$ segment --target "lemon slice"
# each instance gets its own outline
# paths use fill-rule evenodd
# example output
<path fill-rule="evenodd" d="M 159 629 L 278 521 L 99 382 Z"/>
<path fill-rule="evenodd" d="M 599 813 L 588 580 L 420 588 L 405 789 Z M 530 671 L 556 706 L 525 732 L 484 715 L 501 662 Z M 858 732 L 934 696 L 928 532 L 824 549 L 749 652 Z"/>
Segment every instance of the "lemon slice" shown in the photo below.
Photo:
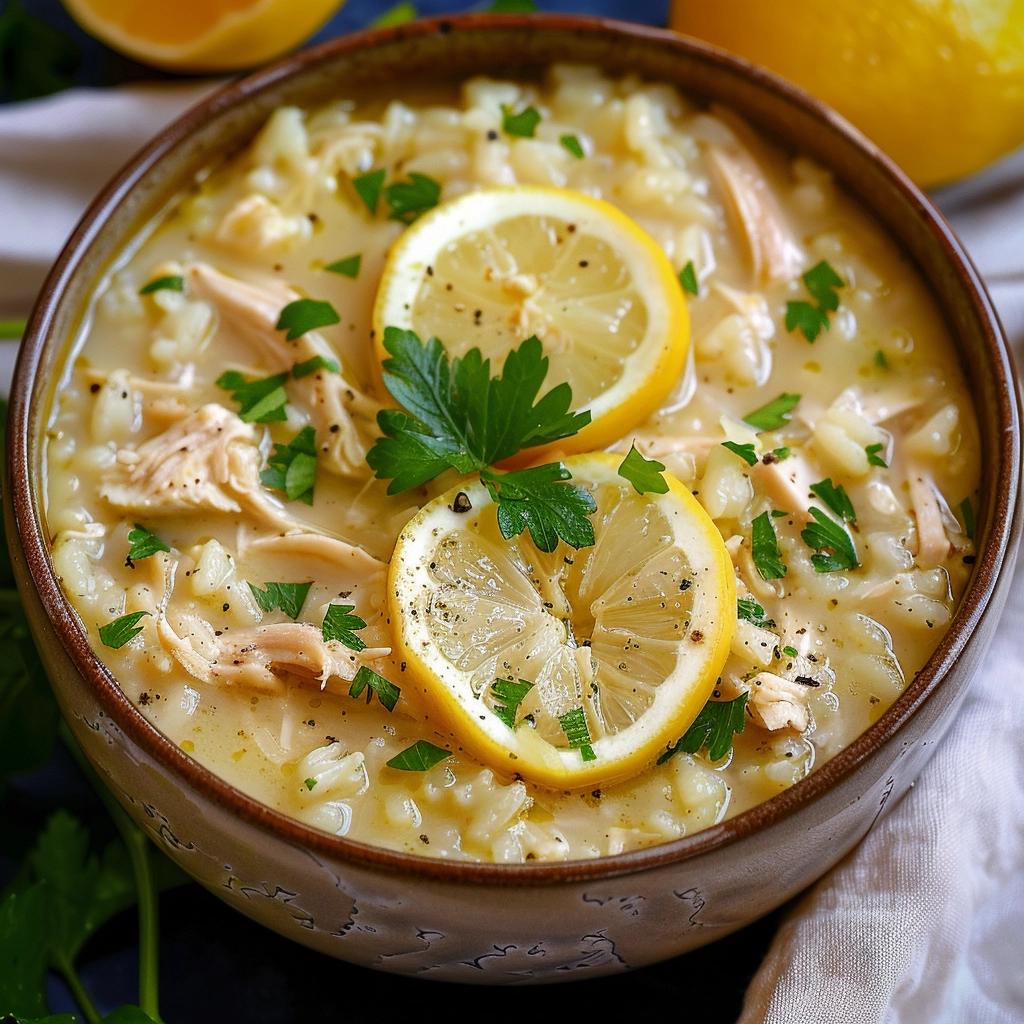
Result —
<path fill-rule="evenodd" d="M 425 712 L 454 734 L 459 745 L 498 770 L 561 789 L 613 782 L 639 772 L 688 728 L 709 697 L 726 658 L 736 618 L 734 570 L 720 534 L 688 489 L 667 473 L 668 493 L 639 495 L 616 473 L 621 457 L 601 453 L 566 459 L 575 484 L 590 490 L 596 501 L 594 546 L 577 550 L 561 544 L 549 555 L 537 550 L 526 534 L 507 542 L 499 533 L 495 506 L 479 481 L 456 488 L 425 506 L 402 530 L 389 568 L 389 603 L 396 644 L 406 665 L 406 687 L 422 691 Z"/>
<path fill-rule="evenodd" d="M 630 218 L 610 204 L 570 190 L 525 186 L 494 188 L 469 193 L 440 206 L 414 223 L 399 239 L 386 261 L 374 309 L 374 327 L 380 358 L 386 357 L 382 344 L 384 328 L 391 326 L 414 330 L 421 338 L 438 337 L 453 356 L 478 346 L 497 370 L 508 351 L 533 334 L 540 338 L 551 361 L 544 387 L 567 381 L 572 386 L 574 410 L 590 410 L 593 422 L 576 435 L 556 444 L 562 453 L 602 449 L 623 436 L 662 406 L 683 371 L 690 331 L 687 307 L 672 265 L 656 242 Z M 531 449 L 531 458 L 543 450 Z"/>

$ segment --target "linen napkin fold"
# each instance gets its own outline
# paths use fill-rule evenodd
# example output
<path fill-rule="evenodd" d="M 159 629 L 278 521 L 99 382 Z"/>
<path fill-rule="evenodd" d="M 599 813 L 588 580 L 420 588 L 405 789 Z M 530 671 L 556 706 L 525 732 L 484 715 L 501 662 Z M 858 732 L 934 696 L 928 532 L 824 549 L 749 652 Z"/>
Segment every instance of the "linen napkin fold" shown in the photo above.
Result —
<path fill-rule="evenodd" d="M 748 992 L 740 1024 L 1020 1024 L 1024 1021 L 1024 979 L 1020 944 L 1024 929 L 1024 708 L 1018 682 L 1024 673 L 1024 587 L 1012 594 L 985 667 L 969 693 L 963 712 L 912 791 L 878 824 L 863 843 L 807 893 L 783 923 Z M 148 137 L 212 86 L 204 83 L 71 91 L 52 98 L 0 110 L 0 317 L 24 315 L 61 244 L 96 190 Z M 936 195 L 989 284 L 1019 358 L 1024 345 L 1024 157 L 1024 152 L 985 175 Z M 14 345 L 0 346 L 0 384 L 7 390 Z"/>

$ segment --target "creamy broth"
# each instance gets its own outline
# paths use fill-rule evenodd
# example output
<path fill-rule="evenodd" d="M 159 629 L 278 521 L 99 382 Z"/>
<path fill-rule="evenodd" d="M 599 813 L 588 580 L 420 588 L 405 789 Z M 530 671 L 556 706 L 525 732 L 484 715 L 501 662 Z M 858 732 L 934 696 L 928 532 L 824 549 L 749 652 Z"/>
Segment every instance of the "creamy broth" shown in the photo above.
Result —
<path fill-rule="evenodd" d="M 53 405 L 47 453 L 47 519 L 55 568 L 101 658 L 147 718 L 185 751 L 241 790 L 311 825 L 370 843 L 431 856 L 491 861 L 584 858 L 621 852 L 687 835 L 775 796 L 833 756 L 880 716 L 919 671 L 947 628 L 974 561 L 961 506 L 976 499 L 980 455 L 976 423 L 952 342 L 929 294 L 905 257 L 816 164 L 776 148 L 727 111 L 703 109 L 668 87 L 576 67 L 555 67 L 543 84 L 473 79 L 448 95 L 383 103 L 333 102 L 315 110 L 279 109 L 246 151 L 209 171 L 101 281 Z M 404 664 L 391 656 L 372 665 L 404 690 L 394 711 L 348 696 L 348 672 L 315 644 L 328 604 L 342 599 L 368 622 L 361 635 L 370 648 L 391 646 L 384 591 L 384 570 L 401 528 L 421 505 L 456 481 L 452 474 L 416 491 L 389 497 L 363 461 L 378 407 L 387 406 L 370 334 L 371 311 L 385 257 L 404 225 L 367 212 L 350 180 L 372 168 L 386 168 L 388 180 L 415 170 L 439 181 L 444 201 L 483 185 L 532 183 L 572 188 L 611 201 L 651 234 L 677 268 L 693 263 L 700 294 L 690 297 L 692 363 L 664 407 L 614 447 L 657 457 L 694 492 L 721 532 L 736 568 L 738 593 L 764 606 L 766 626 L 740 619 L 716 697 L 751 691 L 747 725 L 722 763 L 686 753 L 600 791 L 555 792 L 497 773 L 459 753 L 423 773 L 395 772 L 384 763 L 420 737 L 452 745 L 403 683 Z M 273 322 L 295 293 L 330 301 L 342 320 L 318 332 L 341 365 L 343 379 L 319 372 L 288 381 L 288 421 L 249 425 L 217 380 L 227 369 L 260 379 L 318 354 L 309 338 L 288 349 Z M 842 483 L 857 511 L 855 538 L 862 565 L 852 572 L 816 573 L 801 534 L 813 481 Z M 284 502 L 276 491 L 209 484 L 214 460 L 236 485 L 309 421 L 316 427 L 319 450 L 314 503 Z M 264 625 L 292 621 L 282 611 L 262 612 L 249 584 L 313 580 L 285 657 L 252 668 L 244 662 Z M 813 344 L 785 326 L 786 304 L 809 298 L 800 274 L 825 259 L 843 279 L 839 309 Z M 764 437 L 789 456 L 750 467 L 720 444 L 747 441 L 741 418 L 786 391 L 802 396 L 788 424 Z M 751 522 L 772 509 L 787 576 L 766 583 L 751 562 Z M 116 651 L 100 643 L 98 627 L 134 610 L 148 612 L 135 639 Z M 536 107 L 543 116 L 534 139 L 503 134 L 501 105 Z M 139 522 L 172 548 L 127 565 L 128 533 Z M 238 672 L 212 679 L 188 666 L 235 643 Z M 357 278 L 325 272 L 324 266 L 355 253 L 362 257 Z M 182 275 L 185 289 L 139 294 L 144 284 L 165 275 Z M 569 132 L 587 153 L 579 160 L 558 141 Z M 758 694 L 751 681 L 766 671 L 780 682 Z M 160 479 L 177 474 L 178 493 L 157 489 Z M 308 677 L 324 670 L 332 676 L 325 689 Z"/>

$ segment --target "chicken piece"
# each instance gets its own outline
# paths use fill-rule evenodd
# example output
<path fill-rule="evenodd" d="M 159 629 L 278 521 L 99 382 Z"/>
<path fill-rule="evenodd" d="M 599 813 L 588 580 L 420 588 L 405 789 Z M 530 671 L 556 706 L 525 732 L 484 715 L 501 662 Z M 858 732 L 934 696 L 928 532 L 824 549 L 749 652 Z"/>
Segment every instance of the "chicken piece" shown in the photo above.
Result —
<path fill-rule="evenodd" d="M 233 332 L 271 373 L 289 372 L 295 364 L 320 356 L 338 362 L 334 350 L 318 331 L 310 331 L 293 341 L 287 341 L 285 334 L 275 328 L 281 309 L 299 296 L 291 290 L 276 284 L 261 288 L 223 274 L 206 264 L 196 262 L 185 270 L 190 289 L 217 308 L 220 319 L 219 329 Z M 290 394 L 298 396 L 298 404 L 307 411 L 315 428 L 323 457 L 319 463 L 340 476 L 362 479 L 371 473 L 365 461 L 366 453 L 377 436 L 376 415 L 380 408 L 379 403 L 354 388 L 341 373 L 318 370 L 289 383 Z"/>
<path fill-rule="evenodd" d="M 766 730 L 773 731 L 790 728 L 803 733 L 809 722 L 809 712 L 807 702 L 809 691 L 808 685 L 767 672 L 760 672 L 751 679 L 747 709 L 755 723 Z"/>
<path fill-rule="evenodd" d="M 917 527 L 917 546 L 916 563 L 920 568 L 930 568 L 940 565 L 949 553 L 950 542 L 943 524 L 942 510 L 933 477 L 918 466 L 912 464 L 908 469 L 908 480 L 913 511 Z"/>
<path fill-rule="evenodd" d="M 309 574 L 321 580 L 331 570 L 338 575 L 342 583 L 354 582 L 360 584 L 377 581 L 378 577 L 382 579 L 386 569 L 385 564 L 359 547 L 326 535 L 302 532 L 243 541 L 238 554 L 247 561 L 254 555 L 279 556 L 286 559 L 293 572 L 302 575 L 308 566 Z M 302 566 L 304 561 L 308 563 L 307 567 Z"/>
<path fill-rule="evenodd" d="M 289 678 L 306 682 L 315 681 L 325 690 L 332 679 L 352 680 L 360 666 L 390 655 L 390 647 L 368 648 L 356 653 L 337 641 L 324 641 L 320 630 L 311 624 L 298 622 L 273 623 L 236 631 L 226 631 L 212 641 L 212 657 L 199 653 L 188 640 L 179 636 L 170 625 L 165 614 L 160 613 L 157 623 L 157 635 L 162 647 L 177 660 L 189 675 L 207 684 L 247 687 L 264 693 L 281 693 Z"/>
<path fill-rule="evenodd" d="M 798 523 L 804 524 L 809 519 L 810 485 L 814 481 L 808 461 L 800 455 L 793 454 L 781 461 L 758 462 L 750 472 L 756 491 L 769 497 L 777 509 L 790 513 Z"/>
<path fill-rule="evenodd" d="M 148 424 L 159 423 L 170 424 L 185 417 L 189 411 L 189 397 L 193 388 L 191 368 L 179 381 L 160 381 L 138 376 L 123 370 L 108 372 L 92 367 L 83 370 L 84 381 L 91 387 L 121 387 L 137 395 L 143 417 Z"/>
<path fill-rule="evenodd" d="M 134 513 L 160 516 L 201 509 L 237 515 L 245 509 L 277 529 L 303 528 L 302 524 L 288 516 L 260 485 L 259 470 L 261 459 L 255 428 L 242 422 L 239 416 L 212 402 L 135 448 L 119 449 L 115 465 L 105 473 L 99 492 L 113 507 Z"/>

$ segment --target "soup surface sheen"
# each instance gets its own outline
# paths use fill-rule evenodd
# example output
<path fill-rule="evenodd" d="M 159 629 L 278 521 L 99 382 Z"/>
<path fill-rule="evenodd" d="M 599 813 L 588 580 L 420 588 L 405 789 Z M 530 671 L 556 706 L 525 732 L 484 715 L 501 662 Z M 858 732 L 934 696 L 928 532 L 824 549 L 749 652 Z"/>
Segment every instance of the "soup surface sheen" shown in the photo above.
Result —
<path fill-rule="evenodd" d="M 407 100 L 331 103 L 310 111 L 280 108 L 247 150 L 211 168 L 101 281 L 53 403 L 47 450 L 47 518 L 54 566 L 99 655 L 140 710 L 183 750 L 246 793 L 313 826 L 370 843 L 434 857 L 504 862 L 598 857 L 675 839 L 737 814 L 783 791 L 842 749 L 885 711 L 923 665 L 947 628 L 970 571 L 979 453 L 976 423 L 950 337 L 913 266 L 810 160 L 781 152 L 728 111 L 701 108 L 667 86 L 567 66 L 552 68 L 544 84 L 474 79 L 449 92 L 409 93 Z M 682 753 L 610 787 L 557 792 L 496 772 L 459 753 L 422 772 L 396 771 L 384 763 L 420 738 L 459 750 L 457 739 L 436 730 L 393 656 L 371 663 L 404 691 L 394 709 L 348 696 L 349 681 L 334 674 L 322 689 L 316 643 L 329 602 L 345 600 L 368 624 L 359 634 L 369 647 L 391 647 L 384 573 L 399 533 L 418 508 L 456 482 L 453 476 L 393 497 L 364 464 L 384 394 L 371 334 L 371 313 L 385 257 L 406 225 L 367 209 L 351 181 L 377 167 L 392 181 L 415 171 L 441 183 L 442 202 L 483 186 L 537 184 L 570 188 L 612 202 L 651 234 L 678 270 L 692 264 L 698 295 L 687 295 L 693 327 L 690 365 L 665 405 L 613 448 L 658 458 L 700 501 L 725 539 L 745 605 L 715 697 L 729 700 L 749 689 L 746 726 L 723 761 Z M 331 302 L 342 320 L 318 331 L 342 367 L 287 380 L 287 421 L 248 425 L 217 378 L 230 369 L 252 380 L 285 371 L 315 350 L 287 343 L 272 321 L 296 293 Z M 856 511 L 857 569 L 818 573 L 802 535 L 814 482 L 842 484 Z M 320 447 L 312 506 L 247 481 L 308 422 Z M 800 276 L 824 259 L 842 280 L 838 306 L 813 344 L 786 325 L 787 303 L 813 301 Z M 250 583 L 312 581 L 284 651 L 263 652 L 260 628 L 293 622 L 282 610 L 263 611 Z M 783 393 L 801 396 L 787 423 L 759 436 L 766 457 L 752 466 L 720 442 L 749 440 L 741 418 Z M 787 575 L 766 582 L 754 564 L 751 539 L 753 519 L 770 511 Z M 141 633 L 116 650 L 101 641 L 98 627 L 139 610 Z M 503 131 L 502 105 L 517 112 L 532 104 L 542 117 L 532 138 Z M 170 549 L 126 562 L 135 523 L 155 533 Z M 357 277 L 324 268 L 359 254 Z M 167 276 L 183 278 L 183 289 L 139 290 Z"/>

